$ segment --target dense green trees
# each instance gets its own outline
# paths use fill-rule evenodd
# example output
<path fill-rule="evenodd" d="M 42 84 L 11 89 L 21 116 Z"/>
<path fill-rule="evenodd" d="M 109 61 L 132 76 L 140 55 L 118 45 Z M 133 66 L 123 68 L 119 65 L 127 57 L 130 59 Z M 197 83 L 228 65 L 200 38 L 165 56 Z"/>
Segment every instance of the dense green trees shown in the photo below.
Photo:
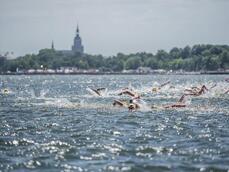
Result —
<path fill-rule="evenodd" d="M 91 55 L 85 54 L 66 55 L 60 52 L 56 51 L 52 49 L 41 49 L 37 55 L 31 54 L 26 55 L 13 60 L 7 60 L 0 56 L 0 72 L 12 71 L 16 71 L 17 68 L 21 70 L 36 69 L 40 69 L 42 65 L 44 69 L 58 69 L 61 67 L 76 67 L 80 69 L 100 69 L 100 71 L 121 71 L 124 69 L 136 69 L 139 67 L 149 67 L 153 69 L 179 70 L 182 69 L 186 71 L 214 70 L 220 70 L 229 69 L 229 46 L 225 45 L 195 45 L 192 47 L 187 46 L 183 48 L 178 48 L 176 47 L 167 52 L 163 50 L 158 50 L 158 52 L 154 55 L 150 53 L 139 53 L 126 55 L 119 52 L 116 56 L 110 57 L 104 57 L 101 55 Z"/>

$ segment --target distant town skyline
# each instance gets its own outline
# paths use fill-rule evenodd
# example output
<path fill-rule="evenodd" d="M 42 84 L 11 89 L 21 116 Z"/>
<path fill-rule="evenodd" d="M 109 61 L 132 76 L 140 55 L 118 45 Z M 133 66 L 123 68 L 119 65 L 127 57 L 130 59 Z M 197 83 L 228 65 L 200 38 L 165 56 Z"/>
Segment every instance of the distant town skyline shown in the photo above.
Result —
<path fill-rule="evenodd" d="M 85 52 L 89 54 L 102 54 L 106 56 L 114 55 L 120 52 L 124 53 L 147 52 L 155 53 L 160 49 L 169 50 L 174 47 L 183 47 L 187 45 L 202 44 L 229 44 L 229 34 L 228 36 L 229 24 L 228 20 L 229 16 L 229 1 L 225 0 L 195 0 L 191 1 L 183 0 L 147 0 L 143 1 L 139 0 L 70 0 L 66 1 L 62 0 L 42 0 L 38 1 L 32 0 L 0 0 L 0 52 L 13 52 L 17 56 L 24 55 L 28 53 L 38 53 L 39 49 L 50 48 L 53 40 L 56 49 L 70 49 L 75 35 L 75 30 L 78 23 L 80 26 L 80 32 L 85 48 Z"/>

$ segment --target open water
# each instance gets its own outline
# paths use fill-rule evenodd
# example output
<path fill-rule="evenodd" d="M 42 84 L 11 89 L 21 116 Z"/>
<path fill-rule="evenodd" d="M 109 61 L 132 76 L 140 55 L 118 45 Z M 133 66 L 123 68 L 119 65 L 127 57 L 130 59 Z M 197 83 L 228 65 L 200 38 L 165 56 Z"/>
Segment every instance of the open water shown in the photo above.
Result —
<path fill-rule="evenodd" d="M 0 104 L 0 171 L 83 171 L 183 171 L 229 171 L 229 96 L 223 94 L 229 87 L 229 83 L 224 80 L 229 77 L 225 75 L 217 76 L 212 75 L 186 76 L 164 76 L 159 75 L 153 76 L 148 75 L 142 76 L 89 76 L 85 75 L 69 76 L 53 76 L 0 76 L 1 83 Z M 118 96 L 119 90 L 125 87 L 131 87 L 141 94 L 143 105 L 140 110 L 132 112 L 125 108 L 111 106 L 114 99 L 124 99 L 129 100 L 127 96 Z M 204 84 L 208 87 L 212 86 L 217 83 L 216 87 L 212 89 L 205 94 L 198 97 L 193 97 L 186 100 L 187 107 L 176 109 L 164 109 L 159 107 L 176 102 L 184 92 L 184 89 Z M 90 93 L 87 88 L 97 88 L 106 86 L 107 90 L 100 97 Z M 157 92 L 152 92 L 152 87 L 155 87 L 169 80 L 172 82 Z M 152 104 L 159 108 L 151 109 Z"/>

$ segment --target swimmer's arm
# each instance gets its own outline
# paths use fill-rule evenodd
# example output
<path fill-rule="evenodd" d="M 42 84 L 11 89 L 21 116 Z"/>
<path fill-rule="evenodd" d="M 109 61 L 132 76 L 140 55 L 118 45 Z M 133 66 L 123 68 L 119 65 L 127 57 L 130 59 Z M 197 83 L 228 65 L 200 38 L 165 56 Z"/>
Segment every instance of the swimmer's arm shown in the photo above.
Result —
<path fill-rule="evenodd" d="M 128 106 L 126 102 L 121 100 L 114 100 L 113 105 L 114 107 L 116 104 L 120 106 L 127 107 Z"/>
<path fill-rule="evenodd" d="M 209 90 L 204 84 L 201 89 L 209 91 L 207 90 Z"/>
<path fill-rule="evenodd" d="M 186 95 L 185 93 L 184 95 L 182 95 L 180 99 L 179 98 L 178 102 L 183 102 Z"/>
<path fill-rule="evenodd" d="M 131 97 L 135 97 L 135 94 L 132 92 L 128 90 L 124 91 L 123 90 L 120 94 L 119 92 L 119 95 L 126 94 L 130 95 Z"/>
<path fill-rule="evenodd" d="M 186 107 L 186 105 L 184 104 L 170 104 L 172 105 L 167 105 L 163 107 L 167 109 L 168 108 L 179 108 Z"/>
<path fill-rule="evenodd" d="M 199 91 L 199 88 L 195 86 L 190 88 L 193 90 L 194 89 L 198 89 Z"/>
<path fill-rule="evenodd" d="M 184 91 L 190 92 L 193 93 L 194 92 L 193 89 L 185 89 Z"/>
<path fill-rule="evenodd" d="M 100 92 L 94 89 L 92 89 L 94 92 L 100 96 L 102 95 L 99 93 Z"/>
<path fill-rule="evenodd" d="M 225 92 L 223 93 L 225 94 L 229 93 L 229 89 Z"/>
<path fill-rule="evenodd" d="M 101 87 L 103 88 L 98 88 L 97 91 L 105 90 L 107 88 Z"/>
<path fill-rule="evenodd" d="M 218 85 L 216 84 L 213 85 L 213 86 L 209 88 L 209 90 L 214 88 Z"/>
<path fill-rule="evenodd" d="M 181 97 L 178 101 L 178 103 L 182 103 L 184 100 L 186 96 L 197 96 L 199 94 L 195 93 L 188 93 L 190 94 L 185 94 L 181 96 Z"/>
<path fill-rule="evenodd" d="M 161 88 L 169 84 L 171 82 L 169 81 L 168 81 L 164 83 L 159 86 L 159 88 Z"/>
<path fill-rule="evenodd" d="M 118 100 L 114 100 L 113 105 L 115 106 L 117 104 L 121 106 L 123 106 L 123 103 L 122 102 Z"/>

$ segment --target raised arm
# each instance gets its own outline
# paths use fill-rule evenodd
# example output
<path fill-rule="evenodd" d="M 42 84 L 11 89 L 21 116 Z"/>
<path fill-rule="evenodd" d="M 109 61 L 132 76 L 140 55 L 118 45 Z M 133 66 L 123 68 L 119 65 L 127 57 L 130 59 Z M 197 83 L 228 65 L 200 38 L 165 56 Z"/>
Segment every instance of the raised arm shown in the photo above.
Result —
<path fill-rule="evenodd" d="M 215 84 L 209 88 L 209 90 L 214 88 L 218 85 L 216 84 Z"/>
<path fill-rule="evenodd" d="M 118 94 L 119 95 L 126 94 L 132 97 L 135 97 L 135 94 L 132 92 L 128 90 L 125 90 Z"/>
<path fill-rule="evenodd" d="M 159 86 L 159 88 L 161 88 L 169 84 L 171 82 L 169 81 L 168 81 L 164 83 Z"/>
<path fill-rule="evenodd" d="M 107 89 L 103 87 L 101 88 L 96 89 L 97 91 L 101 91 Z"/>

